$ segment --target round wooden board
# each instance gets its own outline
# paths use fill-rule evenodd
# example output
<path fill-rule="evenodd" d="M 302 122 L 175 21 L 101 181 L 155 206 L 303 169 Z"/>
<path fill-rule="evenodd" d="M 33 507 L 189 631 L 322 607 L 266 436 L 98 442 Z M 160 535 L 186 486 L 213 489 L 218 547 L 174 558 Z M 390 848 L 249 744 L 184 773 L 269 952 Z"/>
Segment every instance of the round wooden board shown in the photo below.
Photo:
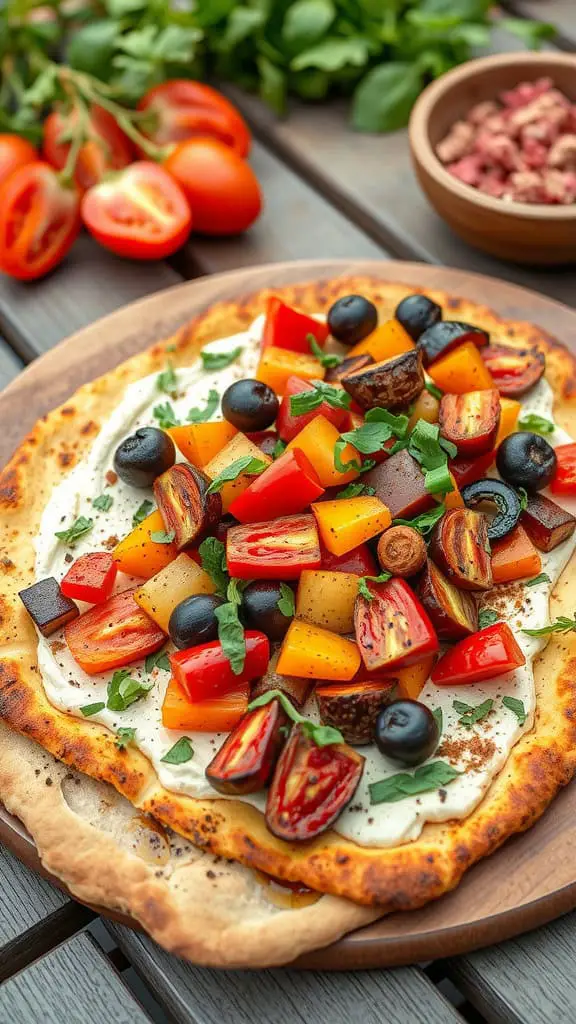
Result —
<path fill-rule="evenodd" d="M 552 300 L 510 284 L 458 270 L 402 262 L 333 260 L 296 262 L 239 270 L 179 285 L 132 304 L 73 335 L 27 368 L 0 396 L 0 459 L 3 463 L 38 417 L 65 400 L 79 385 L 109 369 L 142 348 L 170 334 L 174 329 L 218 300 L 233 298 L 264 287 L 351 274 L 370 274 L 389 280 L 444 290 L 493 307 L 502 317 L 532 321 L 576 348 L 576 312 Z M 507 842 L 499 851 L 473 868 L 454 892 L 416 912 L 389 916 L 323 950 L 308 954 L 295 962 L 298 967 L 320 969 L 353 969 L 392 966 L 445 957 L 497 942 L 540 925 L 576 907 L 576 861 L 572 855 L 576 839 L 576 787 L 566 788 L 532 830 Z M 40 864 L 35 846 L 20 823 L 0 807 L 0 839 L 29 866 L 50 878 Z M 133 921 L 95 907 L 103 914 L 132 925 Z M 64 888 L 57 878 L 51 881 Z"/>

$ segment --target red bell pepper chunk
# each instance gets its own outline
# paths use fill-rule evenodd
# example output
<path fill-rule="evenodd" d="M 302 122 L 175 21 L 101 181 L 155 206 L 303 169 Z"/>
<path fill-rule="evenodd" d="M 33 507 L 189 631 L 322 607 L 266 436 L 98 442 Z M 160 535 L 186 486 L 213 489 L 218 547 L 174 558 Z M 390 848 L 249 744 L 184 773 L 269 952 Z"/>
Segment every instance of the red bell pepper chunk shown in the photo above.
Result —
<path fill-rule="evenodd" d="M 557 465 L 555 475 L 550 485 L 550 489 L 554 494 L 576 495 L 576 443 L 559 446 L 555 450 L 557 461 Z"/>
<path fill-rule="evenodd" d="M 302 392 L 315 390 L 313 385 L 293 374 L 288 379 L 276 422 L 276 427 L 278 434 L 282 440 L 288 443 L 310 422 L 318 415 L 322 415 L 338 429 L 343 430 L 348 417 L 348 411 L 343 408 L 334 408 L 324 401 L 317 407 L 309 412 L 294 416 L 291 411 L 291 397 Z"/>
<path fill-rule="evenodd" d="M 215 641 L 176 652 L 169 656 L 173 677 L 191 702 L 210 700 L 238 688 L 239 683 L 251 681 L 265 674 L 270 658 L 270 647 L 268 637 L 257 631 L 246 631 L 245 636 L 246 655 L 243 671 L 238 674 L 234 673 L 219 641 Z"/>
<path fill-rule="evenodd" d="M 234 526 L 229 529 L 226 536 L 226 556 L 229 573 L 234 577 L 242 579 L 263 579 L 286 580 L 297 579 L 304 569 L 319 568 L 321 563 L 319 540 L 315 517 L 309 514 L 300 514 L 252 524 Z"/>
<path fill-rule="evenodd" d="M 314 501 L 324 493 L 316 471 L 305 454 L 297 448 L 285 452 L 259 476 L 255 478 L 252 484 L 232 502 L 228 511 L 242 523 L 255 522 L 302 512 Z"/>
<path fill-rule="evenodd" d="M 91 675 L 121 667 L 143 658 L 159 649 L 166 642 L 166 636 L 160 628 L 138 605 L 134 599 L 132 590 L 127 590 L 113 596 L 103 603 L 92 608 L 67 625 L 65 631 L 65 638 L 72 655 L 84 671 Z"/>
<path fill-rule="evenodd" d="M 60 589 L 65 596 L 94 604 L 100 603 L 109 597 L 113 589 L 117 573 L 117 565 L 114 561 L 111 553 L 105 552 L 94 552 L 80 556 L 71 566 L 61 582 Z"/>
<path fill-rule="evenodd" d="M 356 599 L 354 619 L 356 639 L 365 667 L 371 672 L 408 666 L 436 652 L 439 646 L 438 639 L 427 613 L 411 588 L 404 579 L 394 577 L 386 582 L 378 583 L 370 581 L 366 584 L 371 596 L 371 601 L 360 595 Z"/>
<path fill-rule="evenodd" d="M 332 553 L 322 546 L 321 551 L 321 568 L 326 571 L 347 573 L 362 576 L 376 576 L 379 572 L 375 559 L 368 545 L 364 543 L 344 554 L 339 556 Z"/>
<path fill-rule="evenodd" d="M 273 296 L 268 299 L 265 323 L 262 340 L 262 350 L 272 346 L 283 348 L 296 352 L 310 354 L 308 335 L 312 334 L 321 347 L 330 333 L 327 324 L 316 320 L 285 305 L 278 297 Z"/>
<path fill-rule="evenodd" d="M 431 674 L 431 681 L 438 685 L 454 685 L 478 682 L 496 677 L 513 670 L 525 664 L 525 658 L 508 624 L 503 622 L 498 622 L 460 641 L 440 658 Z"/>
<path fill-rule="evenodd" d="M 464 458 L 449 461 L 449 469 L 453 476 L 457 487 L 460 489 L 469 484 L 485 477 L 487 471 L 495 461 L 496 453 L 495 449 L 491 451 L 477 456 L 473 458 Z"/>

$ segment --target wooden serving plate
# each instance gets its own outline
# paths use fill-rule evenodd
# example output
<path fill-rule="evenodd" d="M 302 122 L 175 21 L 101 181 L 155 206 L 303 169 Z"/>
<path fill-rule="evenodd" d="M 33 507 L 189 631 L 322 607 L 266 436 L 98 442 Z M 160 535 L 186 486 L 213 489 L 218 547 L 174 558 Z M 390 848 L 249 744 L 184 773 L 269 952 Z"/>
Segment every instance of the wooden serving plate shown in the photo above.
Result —
<path fill-rule="evenodd" d="M 79 385 L 104 372 L 142 348 L 162 338 L 218 300 L 234 298 L 263 287 L 352 274 L 376 275 L 384 279 L 444 290 L 492 307 L 504 318 L 533 321 L 576 349 L 576 311 L 518 286 L 467 272 L 404 262 L 331 260 L 294 262 L 239 270 L 182 284 L 133 303 L 73 335 L 27 368 L 0 396 L 0 458 L 2 465 L 37 418 L 65 400 Z M 532 830 L 507 842 L 500 850 L 468 871 L 458 889 L 416 912 L 392 915 L 348 936 L 332 946 L 300 957 L 295 966 L 319 969 L 348 969 L 382 967 L 436 959 L 495 943 L 545 923 L 576 906 L 576 786 L 566 788 Z M 26 864 L 65 888 L 42 868 L 34 843 L 20 823 L 0 807 L 0 839 Z M 135 922 L 99 907 L 94 910 L 135 927 Z"/>

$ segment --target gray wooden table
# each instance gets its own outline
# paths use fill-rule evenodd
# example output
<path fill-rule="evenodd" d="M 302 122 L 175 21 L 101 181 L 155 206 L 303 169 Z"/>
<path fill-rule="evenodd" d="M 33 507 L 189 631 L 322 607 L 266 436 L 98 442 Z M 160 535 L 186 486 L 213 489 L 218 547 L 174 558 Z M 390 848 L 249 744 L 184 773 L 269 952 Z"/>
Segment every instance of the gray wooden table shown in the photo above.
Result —
<path fill-rule="evenodd" d="M 196 968 L 166 954 L 150 940 L 123 927 L 103 922 L 23 867 L 10 853 L 0 851 L 0 1024 L 97 1024 L 155 1022 L 310 1024 L 357 1022 L 364 1024 L 444 1024 L 494 1022 L 541 1024 L 576 1021 L 576 913 L 538 931 L 483 951 L 422 967 L 353 974 L 323 974 L 285 970 L 225 972 Z M 171 262 L 136 266 L 107 254 L 84 236 L 69 258 L 49 279 L 28 286 L 0 277 L 0 387 L 6 384 L 29 362 L 75 330 L 130 301 L 188 278 L 253 264 L 309 257 L 403 258 L 456 266 L 512 280 L 573 305 L 576 288 L 575 270 L 540 271 L 507 265 L 474 251 L 452 235 L 427 204 L 412 174 L 405 131 L 384 137 L 349 135 L 341 106 L 313 108 L 294 103 L 289 120 L 278 124 L 254 98 L 233 94 L 251 122 L 257 139 L 252 159 L 265 191 L 266 207 L 262 219 L 246 237 L 232 241 L 194 240 Z M 576 52 L 576 0 L 507 0 L 503 5 L 516 15 L 551 20 L 558 26 L 557 46 Z M 517 48 L 515 41 L 499 38 L 498 49 Z"/>

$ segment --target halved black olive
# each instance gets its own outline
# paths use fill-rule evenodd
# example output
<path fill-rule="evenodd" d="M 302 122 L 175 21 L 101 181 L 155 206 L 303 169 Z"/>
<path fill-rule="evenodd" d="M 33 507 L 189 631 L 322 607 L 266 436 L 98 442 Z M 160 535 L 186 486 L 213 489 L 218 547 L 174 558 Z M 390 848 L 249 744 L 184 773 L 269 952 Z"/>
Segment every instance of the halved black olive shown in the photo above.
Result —
<path fill-rule="evenodd" d="M 440 306 L 425 295 L 421 294 L 413 294 L 406 297 L 398 304 L 394 316 L 416 343 L 425 330 L 442 319 L 442 311 Z"/>
<path fill-rule="evenodd" d="M 503 478 L 515 487 L 523 487 L 529 492 L 535 492 L 543 489 L 550 483 L 556 471 L 557 459 L 554 449 L 543 437 L 532 432 L 519 431 L 511 434 L 500 443 L 496 457 L 497 470 Z"/>
<path fill-rule="evenodd" d="M 466 342 L 471 341 L 479 348 L 487 346 L 490 340 L 489 334 L 480 328 L 466 323 L 453 321 L 439 321 L 425 330 L 418 339 L 418 347 L 422 352 L 424 365 L 428 365 L 458 346 Z"/>
<path fill-rule="evenodd" d="M 472 508 L 484 501 L 494 504 L 498 510 L 497 514 L 488 525 L 488 538 L 493 541 L 505 536 L 517 525 L 521 512 L 520 498 L 515 490 L 508 484 L 500 480 L 486 478 L 474 482 L 463 488 L 461 492 L 462 498 L 467 507 Z"/>

